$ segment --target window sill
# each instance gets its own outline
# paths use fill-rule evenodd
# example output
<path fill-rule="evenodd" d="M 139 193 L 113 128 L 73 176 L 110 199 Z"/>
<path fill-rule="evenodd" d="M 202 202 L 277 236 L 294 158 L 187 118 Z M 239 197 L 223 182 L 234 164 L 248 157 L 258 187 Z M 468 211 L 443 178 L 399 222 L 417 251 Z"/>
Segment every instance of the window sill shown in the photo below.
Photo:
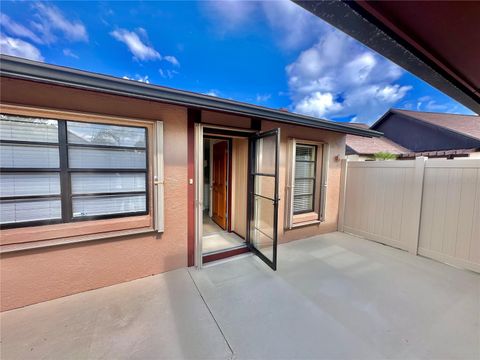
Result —
<path fill-rule="evenodd" d="M 308 222 L 315 221 L 319 219 L 319 216 L 317 212 L 312 211 L 312 212 L 303 213 L 301 214 L 293 215 L 293 224 Z"/>
<path fill-rule="evenodd" d="M 311 221 L 306 221 L 294 223 L 291 227 L 291 229 L 293 229 L 308 226 L 313 225 L 317 225 L 321 223 L 321 221 L 319 220 L 309 220 Z"/>
<path fill-rule="evenodd" d="M 153 227 L 153 223 L 151 215 L 141 215 L 137 216 L 125 217 L 100 220 L 91 220 L 57 224 L 15 228 L 9 229 L 2 229 L 0 232 L 0 243 L 2 246 L 15 244 L 39 242 L 53 240 L 67 239 L 88 236 L 99 236 L 115 232 L 149 228 Z"/>
<path fill-rule="evenodd" d="M 307 212 L 309 213 L 298 214 L 293 216 L 293 222 L 291 226 L 291 229 L 301 227 L 320 224 L 321 222 L 319 219 L 319 214 L 316 212 Z"/>
<path fill-rule="evenodd" d="M 150 227 L 143 228 L 106 232 L 108 233 L 100 233 L 88 235 L 77 236 L 66 238 L 36 241 L 22 243 L 10 244 L 0 246 L 0 254 L 11 253 L 21 251 L 39 249 L 50 247 L 66 245 L 111 239 L 126 236 L 133 235 L 150 233 L 155 231 Z"/>

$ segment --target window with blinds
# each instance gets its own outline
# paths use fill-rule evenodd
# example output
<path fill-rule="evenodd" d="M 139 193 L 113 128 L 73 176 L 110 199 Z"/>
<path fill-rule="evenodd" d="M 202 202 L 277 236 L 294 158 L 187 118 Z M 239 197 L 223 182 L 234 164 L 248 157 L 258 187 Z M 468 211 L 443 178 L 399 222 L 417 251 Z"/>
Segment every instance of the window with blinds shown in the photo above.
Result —
<path fill-rule="evenodd" d="M 293 214 L 300 214 L 314 211 L 315 187 L 316 181 L 316 163 L 317 145 L 295 144 L 295 164 L 294 183 L 293 206 Z"/>
<path fill-rule="evenodd" d="M 2 114 L 0 118 L 0 143 L 1 167 L 0 172 L 0 223 L 3 228 L 46 224 L 147 214 L 148 167 L 147 158 L 147 129 L 143 127 L 124 126 L 27 117 Z"/>

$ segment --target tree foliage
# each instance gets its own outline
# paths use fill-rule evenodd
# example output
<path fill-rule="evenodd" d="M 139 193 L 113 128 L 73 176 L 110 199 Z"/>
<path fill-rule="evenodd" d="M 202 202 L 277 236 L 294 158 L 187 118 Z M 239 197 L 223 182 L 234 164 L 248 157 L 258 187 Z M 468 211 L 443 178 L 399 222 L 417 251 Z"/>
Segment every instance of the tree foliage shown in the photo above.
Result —
<path fill-rule="evenodd" d="M 393 160 L 397 159 L 397 156 L 398 155 L 387 152 L 378 152 L 374 154 L 374 156 L 375 160 L 379 161 L 384 160 Z"/>

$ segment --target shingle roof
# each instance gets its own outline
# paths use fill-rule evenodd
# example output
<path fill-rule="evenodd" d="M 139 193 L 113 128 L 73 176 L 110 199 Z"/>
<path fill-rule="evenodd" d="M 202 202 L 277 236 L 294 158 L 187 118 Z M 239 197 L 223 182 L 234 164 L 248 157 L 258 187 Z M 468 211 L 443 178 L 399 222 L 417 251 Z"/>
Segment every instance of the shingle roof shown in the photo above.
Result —
<path fill-rule="evenodd" d="M 410 150 L 407 149 L 385 137 L 371 138 L 365 138 L 360 136 L 352 135 L 346 135 L 346 145 L 356 153 L 362 155 L 372 155 L 379 152 L 386 152 L 396 154 L 408 153 Z M 356 123 L 352 124 L 352 126 L 368 129 L 369 127 L 367 124 Z"/>
<path fill-rule="evenodd" d="M 475 138 L 480 140 L 480 116 L 476 115 L 466 115 L 442 113 L 424 112 L 395 109 L 390 111 L 398 113 L 438 126 L 443 127 L 455 132 Z"/>

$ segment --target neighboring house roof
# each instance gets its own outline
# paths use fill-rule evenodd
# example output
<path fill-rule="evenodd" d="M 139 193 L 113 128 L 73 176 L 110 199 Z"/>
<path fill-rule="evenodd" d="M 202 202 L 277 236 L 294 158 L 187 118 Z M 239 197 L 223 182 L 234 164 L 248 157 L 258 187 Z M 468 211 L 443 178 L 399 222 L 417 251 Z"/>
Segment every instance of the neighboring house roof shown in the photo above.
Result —
<path fill-rule="evenodd" d="M 475 138 L 480 140 L 480 116 L 476 115 L 470 115 L 450 114 L 444 113 L 424 112 L 404 110 L 397 109 L 393 109 L 390 111 L 413 117 L 418 120 L 423 121 L 438 126 L 443 127 L 461 134 Z"/>
<path fill-rule="evenodd" d="M 129 80 L 48 64 L 33 61 L 5 55 L 0 55 L 0 75 L 2 76 L 34 81 L 106 93 L 154 100 L 166 103 L 180 105 L 196 109 L 220 111 L 241 115 L 252 118 L 262 119 L 323 129 L 341 133 L 372 137 L 383 135 L 379 132 L 360 128 L 345 124 L 283 111 L 211 96 L 190 92 Z"/>
<path fill-rule="evenodd" d="M 366 138 L 354 135 L 347 135 L 346 140 L 346 155 L 358 154 L 359 155 L 372 155 L 379 152 L 386 152 L 399 155 L 403 153 L 408 153 L 409 150 L 396 143 L 385 137 L 371 138 Z M 351 124 L 354 126 L 362 128 L 368 128 L 368 124 Z"/>
<path fill-rule="evenodd" d="M 426 112 L 394 109 L 390 109 L 378 120 L 369 128 L 382 132 L 384 136 L 415 153 L 424 152 L 430 152 L 450 150 L 475 149 L 480 148 L 480 117 L 476 115 L 466 115 Z"/>
<path fill-rule="evenodd" d="M 369 128 L 383 132 L 384 136 L 373 139 L 366 139 L 348 134 L 346 141 L 346 154 L 372 155 L 381 151 L 397 154 L 402 158 L 413 158 L 417 156 L 440 157 L 449 157 L 466 156 L 480 148 L 480 117 L 476 115 L 464 115 L 415 111 L 395 109 L 390 109 Z M 351 124 L 360 128 L 368 128 L 368 124 Z"/>

